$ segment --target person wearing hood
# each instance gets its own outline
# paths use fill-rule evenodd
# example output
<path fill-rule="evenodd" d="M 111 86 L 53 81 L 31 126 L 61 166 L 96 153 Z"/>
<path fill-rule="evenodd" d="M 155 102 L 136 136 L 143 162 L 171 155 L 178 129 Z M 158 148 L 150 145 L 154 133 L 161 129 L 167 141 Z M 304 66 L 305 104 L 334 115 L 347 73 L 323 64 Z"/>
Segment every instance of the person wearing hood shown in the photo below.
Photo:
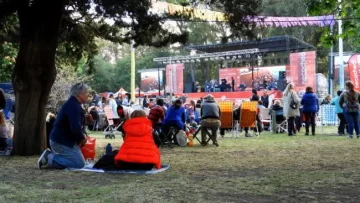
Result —
<path fill-rule="evenodd" d="M 118 153 L 114 159 L 116 167 L 121 170 L 150 170 L 155 167 L 156 169 L 160 169 L 161 167 L 160 151 L 156 145 L 154 139 L 153 134 L 153 130 L 151 121 L 147 119 L 146 113 L 142 110 L 136 110 L 132 112 L 130 120 L 126 121 L 123 127 L 124 133 L 125 131 L 124 141 Z"/>
<path fill-rule="evenodd" d="M 209 129 L 211 130 L 211 134 L 215 145 L 218 145 L 216 140 L 217 138 L 217 132 L 221 125 L 220 119 L 221 113 L 220 108 L 214 99 L 215 98 L 211 95 L 207 95 L 204 99 L 204 101 L 201 107 L 201 114 L 200 112 L 201 118 L 200 125 L 202 126 L 201 133 L 201 140 L 202 144 L 205 144 L 206 140 L 206 130 Z"/>

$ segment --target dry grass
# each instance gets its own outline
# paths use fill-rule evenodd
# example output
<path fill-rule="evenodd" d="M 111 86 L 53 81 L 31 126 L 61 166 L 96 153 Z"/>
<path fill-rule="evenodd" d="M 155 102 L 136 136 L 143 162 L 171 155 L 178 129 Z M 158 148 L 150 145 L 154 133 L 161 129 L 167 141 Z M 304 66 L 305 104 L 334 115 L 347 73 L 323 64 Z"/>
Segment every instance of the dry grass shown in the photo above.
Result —
<path fill-rule="evenodd" d="M 36 170 L 34 167 L 37 157 L 0 157 L 1 166 L 0 171 L 0 202 L 328 202 L 359 202 L 360 175 L 359 140 L 327 135 L 289 137 L 284 134 L 271 135 L 265 134 L 258 138 L 242 138 L 234 139 L 229 136 L 219 140 L 220 147 L 209 146 L 205 147 L 196 146 L 192 148 L 162 148 L 162 162 L 172 165 L 169 170 L 159 174 L 147 176 L 98 174 L 82 172 L 74 172 L 54 170 Z M 115 146 L 120 146 L 121 139 L 111 140 L 105 140 L 101 134 L 95 135 L 98 139 L 99 154 L 104 148 L 109 141 Z M 335 128 L 325 128 L 325 134 L 336 132 Z"/>

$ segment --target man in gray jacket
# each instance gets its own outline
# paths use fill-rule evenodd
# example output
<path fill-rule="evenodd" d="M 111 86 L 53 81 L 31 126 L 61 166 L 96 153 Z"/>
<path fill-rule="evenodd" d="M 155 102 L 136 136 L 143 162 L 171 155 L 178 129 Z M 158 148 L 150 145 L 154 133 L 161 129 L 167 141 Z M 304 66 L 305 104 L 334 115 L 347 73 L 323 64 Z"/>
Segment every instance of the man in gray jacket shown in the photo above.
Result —
<path fill-rule="evenodd" d="M 212 95 L 208 95 L 204 98 L 204 102 L 202 103 L 201 112 L 201 120 L 200 125 L 202 126 L 201 133 L 201 138 L 202 144 L 205 144 L 206 140 L 206 133 L 207 129 L 211 130 L 212 139 L 215 145 L 218 146 L 217 141 L 217 131 L 221 125 L 220 119 L 221 111 L 220 113 L 220 108 L 216 102 L 215 101 L 213 96 Z"/>

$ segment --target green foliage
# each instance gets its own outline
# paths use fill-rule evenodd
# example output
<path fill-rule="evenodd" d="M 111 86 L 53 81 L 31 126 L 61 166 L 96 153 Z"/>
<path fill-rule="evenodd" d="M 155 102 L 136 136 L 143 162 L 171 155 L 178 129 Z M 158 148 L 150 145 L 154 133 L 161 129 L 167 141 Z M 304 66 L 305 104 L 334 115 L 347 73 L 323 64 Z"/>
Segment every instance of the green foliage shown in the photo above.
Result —
<path fill-rule="evenodd" d="M 328 0 L 324 1 L 320 0 L 307 0 L 308 8 L 310 15 L 326 15 L 324 14 L 332 15 L 336 15 L 343 20 L 343 34 L 342 36 L 345 40 L 345 46 L 347 46 L 349 50 L 354 51 L 360 51 L 360 34 L 358 31 L 360 28 L 360 23 L 358 19 L 360 18 L 360 1 L 348 0 L 342 0 L 340 4 L 337 0 Z M 335 35 L 330 33 L 330 28 L 326 28 L 323 35 L 321 36 L 321 40 L 324 45 L 329 46 L 332 44 L 335 44 L 338 39 L 337 30 L 334 30 Z"/>
<path fill-rule="evenodd" d="M 5 42 L 1 45 L 0 46 L 0 82 L 7 82 L 11 81 L 11 77 L 13 69 L 14 66 L 16 61 L 17 49 L 14 44 L 6 42 Z"/>

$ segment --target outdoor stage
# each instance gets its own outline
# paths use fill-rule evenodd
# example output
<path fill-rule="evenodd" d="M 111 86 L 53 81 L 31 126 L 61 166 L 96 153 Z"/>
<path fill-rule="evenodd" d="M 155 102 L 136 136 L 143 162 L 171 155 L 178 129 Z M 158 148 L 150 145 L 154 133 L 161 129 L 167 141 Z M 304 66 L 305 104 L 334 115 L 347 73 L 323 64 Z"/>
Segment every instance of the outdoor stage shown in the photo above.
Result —
<path fill-rule="evenodd" d="M 243 91 L 239 92 L 210 92 L 192 93 L 188 93 L 186 94 L 188 102 L 190 100 L 195 100 L 195 101 L 201 98 L 203 98 L 207 95 L 210 94 L 214 96 L 215 100 L 219 101 L 220 100 L 225 96 L 226 100 L 238 100 L 236 99 L 244 100 L 248 99 L 252 96 L 252 92 L 250 91 Z M 268 91 L 268 93 L 271 97 L 276 98 L 281 98 L 282 96 L 282 92 L 280 91 Z M 259 91 L 258 93 L 259 97 L 263 94 L 263 91 Z M 176 94 L 176 96 L 180 96 L 183 94 Z"/>

